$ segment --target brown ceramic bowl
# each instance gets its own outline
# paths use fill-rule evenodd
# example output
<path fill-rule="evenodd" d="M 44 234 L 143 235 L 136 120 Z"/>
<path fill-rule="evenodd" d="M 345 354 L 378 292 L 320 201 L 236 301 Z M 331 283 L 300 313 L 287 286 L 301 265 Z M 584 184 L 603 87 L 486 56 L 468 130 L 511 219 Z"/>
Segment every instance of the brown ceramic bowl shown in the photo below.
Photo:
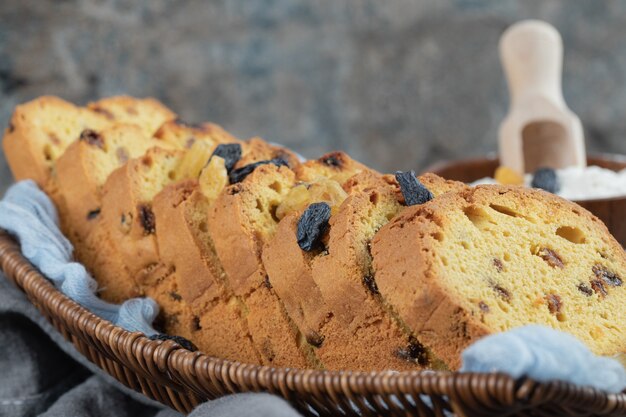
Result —
<path fill-rule="evenodd" d="M 481 158 L 439 162 L 429 167 L 425 172 L 432 172 L 445 178 L 469 183 L 484 177 L 493 177 L 495 170 L 499 164 L 497 156 Z M 590 211 L 603 221 L 614 236 L 622 245 L 626 248 L 626 196 L 618 197 L 580 201 L 575 202 Z M 600 155 L 588 157 L 588 165 L 595 165 L 617 171 L 626 168 L 626 156 L 616 155 Z"/>

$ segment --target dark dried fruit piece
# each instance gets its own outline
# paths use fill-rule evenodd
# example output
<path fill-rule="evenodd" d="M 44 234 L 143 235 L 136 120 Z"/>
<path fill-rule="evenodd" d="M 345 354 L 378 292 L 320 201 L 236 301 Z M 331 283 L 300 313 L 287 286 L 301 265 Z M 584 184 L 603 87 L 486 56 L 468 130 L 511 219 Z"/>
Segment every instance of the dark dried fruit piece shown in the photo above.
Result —
<path fill-rule="evenodd" d="M 55 145 L 59 146 L 61 143 L 61 142 L 57 135 L 53 133 L 49 133 L 48 135 L 51 142 Z"/>
<path fill-rule="evenodd" d="M 182 301 L 182 296 L 176 292 L 175 291 L 171 291 L 169 294 L 172 299 L 176 301 Z"/>
<path fill-rule="evenodd" d="M 98 217 L 102 209 L 98 208 L 88 212 L 87 217 L 88 220 L 92 220 Z"/>
<path fill-rule="evenodd" d="M 420 365 L 425 366 L 429 364 L 429 360 L 428 353 L 425 347 L 414 338 L 412 336 L 409 340 L 409 343 L 406 348 L 401 348 L 396 351 L 396 356 L 407 361 L 411 362 L 415 362 Z"/>
<path fill-rule="evenodd" d="M 300 218 L 298 223 L 297 236 L 297 240 L 300 248 L 306 251 L 311 251 L 321 246 L 320 239 L 328 227 L 328 222 L 330 218 L 331 212 L 330 206 L 324 202 L 320 202 L 309 205 Z"/>
<path fill-rule="evenodd" d="M 230 184 L 234 184 L 242 181 L 250 174 L 259 166 L 269 164 L 273 164 L 279 167 L 282 166 L 287 166 L 288 168 L 288 163 L 284 159 L 280 158 L 275 158 L 270 160 L 265 160 L 252 163 L 240 168 L 232 170 L 229 174 L 229 180 Z"/>
<path fill-rule="evenodd" d="M 555 170 L 551 168 L 539 168 L 534 172 L 532 181 L 531 182 L 531 186 L 534 188 L 539 188 L 552 193 L 557 193 L 560 189 L 560 182 L 558 178 L 557 174 Z"/>
<path fill-rule="evenodd" d="M 224 159 L 225 163 L 225 167 L 228 173 L 230 173 L 235 165 L 240 159 L 242 155 L 242 149 L 240 144 L 234 143 L 230 143 L 228 144 L 219 144 L 215 149 L 211 157 L 207 162 L 207 164 L 210 163 L 212 156 L 215 155 L 220 157 Z"/>
<path fill-rule="evenodd" d="M 589 296 L 593 295 L 593 290 L 585 284 L 584 283 L 580 283 L 577 287 L 578 290 L 587 296 Z"/>
<path fill-rule="evenodd" d="M 197 316 L 193 316 L 192 320 L 193 328 L 194 331 L 198 331 L 202 329 L 202 327 L 200 323 L 200 318 Z"/>
<path fill-rule="evenodd" d="M 127 213 L 122 213 L 120 220 L 120 227 L 121 231 L 125 234 L 129 233 L 132 225 L 133 218 L 133 214 L 129 212 Z"/>
<path fill-rule="evenodd" d="M 540 257 L 552 267 L 555 268 L 555 267 L 562 268 L 565 266 L 562 260 L 555 251 L 548 248 L 542 248 L 536 253 Z"/>
<path fill-rule="evenodd" d="M 363 282 L 367 289 L 373 294 L 379 294 L 379 290 L 376 283 L 374 277 L 370 274 L 363 276 Z"/>
<path fill-rule="evenodd" d="M 269 289 L 271 289 L 273 288 L 268 275 L 266 275 L 264 279 L 264 286 Z"/>
<path fill-rule="evenodd" d="M 155 234 L 155 217 L 153 212 L 150 206 L 146 204 L 141 204 L 137 207 L 140 223 L 144 230 L 145 234 Z"/>
<path fill-rule="evenodd" d="M 480 301 L 478 304 L 479 307 L 482 312 L 486 313 L 490 312 L 490 308 L 489 307 L 484 301 Z"/>
<path fill-rule="evenodd" d="M 596 279 L 591 281 L 590 282 L 591 286 L 594 291 L 601 297 L 599 298 L 604 298 L 607 294 L 608 296 L 608 291 L 607 291 L 603 281 L 600 279 Z"/>
<path fill-rule="evenodd" d="M 561 308 L 563 304 L 560 296 L 559 296 L 555 294 L 549 294 L 546 296 L 546 300 L 548 307 L 548 308 L 551 314 L 555 314 L 560 313 Z"/>
<path fill-rule="evenodd" d="M 494 258 L 493 260 L 493 264 L 496 269 L 498 272 L 502 272 L 504 268 L 503 264 L 501 260 L 497 258 Z"/>
<path fill-rule="evenodd" d="M 154 163 L 153 158 L 149 155 L 145 155 L 140 159 L 141 164 L 147 167 L 152 167 L 153 163 Z"/>
<path fill-rule="evenodd" d="M 434 196 L 417 178 L 413 170 L 406 172 L 397 171 L 395 176 L 400 186 L 402 194 L 405 200 L 405 205 L 409 206 L 422 204 L 432 200 Z"/>
<path fill-rule="evenodd" d="M 231 186 L 226 188 L 225 193 L 228 195 L 235 195 L 239 194 L 242 190 L 242 186 L 239 184 L 235 184 L 237 185 Z"/>
<path fill-rule="evenodd" d="M 90 145 L 95 146 L 101 149 L 104 149 L 104 139 L 100 134 L 93 130 L 89 129 L 84 129 L 80 135 L 79 140 L 87 142 Z"/>
<path fill-rule="evenodd" d="M 325 338 L 321 335 L 316 332 L 312 331 L 306 335 L 306 341 L 311 345 L 318 348 L 321 347 Z"/>
<path fill-rule="evenodd" d="M 91 110 L 102 115 L 108 119 L 110 120 L 114 120 L 115 118 L 115 116 L 109 111 L 103 108 L 99 107 L 92 107 Z"/>
<path fill-rule="evenodd" d="M 622 279 L 616 274 L 608 270 L 601 265 L 595 265 L 591 268 L 594 274 L 597 278 L 604 280 L 603 281 L 607 284 L 614 287 L 623 285 Z"/>
<path fill-rule="evenodd" d="M 511 300 L 511 296 L 508 290 L 496 284 L 497 285 L 492 285 L 494 290 L 497 294 L 499 296 L 504 300 L 508 302 Z"/>
<path fill-rule="evenodd" d="M 322 156 L 320 159 L 322 163 L 328 166 L 336 168 L 340 168 L 343 164 L 343 160 L 341 158 L 341 154 L 340 154 L 336 152 Z"/>
<path fill-rule="evenodd" d="M 149 336 L 149 339 L 155 341 L 162 341 L 171 340 L 179 345 L 183 348 L 188 350 L 192 352 L 199 350 L 192 342 L 185 338 L 181 336 L 173 336 L 165 334 L 160 333 Z"/>

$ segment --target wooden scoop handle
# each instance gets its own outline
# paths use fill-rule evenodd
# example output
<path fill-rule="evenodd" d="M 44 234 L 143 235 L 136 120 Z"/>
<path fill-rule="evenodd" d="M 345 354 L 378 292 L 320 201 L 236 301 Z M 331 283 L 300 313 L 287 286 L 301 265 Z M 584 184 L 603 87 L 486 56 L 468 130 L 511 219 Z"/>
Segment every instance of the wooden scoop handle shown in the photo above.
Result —
<path fill-rule="evenodd" d="M 557 30 L 547 23 L 536 20 L 526 20 L 515 24 L 508 28 L 501 37 L 499 46 L 501 58 L 508 81 L 511 100 L 511 106 L 529 96 L 542 96 L 552 102 L 559 107 L 565 107 L 561 86 L 561 79 L 563 55 L 563 47 L 562 40 Z"/>

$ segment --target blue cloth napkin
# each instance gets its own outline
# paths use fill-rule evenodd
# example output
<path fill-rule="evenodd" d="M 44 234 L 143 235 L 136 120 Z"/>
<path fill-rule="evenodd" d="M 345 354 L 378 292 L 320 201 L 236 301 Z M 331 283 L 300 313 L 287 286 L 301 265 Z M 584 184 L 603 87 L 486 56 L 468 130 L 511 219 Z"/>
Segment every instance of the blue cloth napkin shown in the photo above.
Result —
<path fill-rule="evenodd" d="M 515 378 L 526 376 L 540 382 L 555 380 L 567 381 L 582 386 L 589 386 L 612 393 L 618 393 L 626 389 L 626 372 L 621 364 L 613 359 L 595 355 L 580 341 L 572 335 L 539 325 L 528 325 L 491 335 L 477 341 L 463 352 L 461 372 L 504 372 Z"/>
<path fill-rule="evenodd" d="M 82 264 L 73 261 L 72 255 L 73 247 L 58 227 L 58 217 L 54 205 L 44 192 L 30 179 L 16 183 L 9 188 L 0 204 L 0 226 L 19 239 L 23 255 L 59 288 L 63 293 L 95 314 L 129 331 L 140 331 L 147 335 L 157 334 L 151 325 L 158 312 L 158 306 L 153 300 L 146 298 L 129 299 L 119 306 L 104 301 L 96 296 L 97 283 L 88 273 Z"/>
<path fill-rule="evenodd" d="M 158 312 L 158 306 L 153 300 L 145 298 L 130 299 L 121 305 L 114 305 L 103 301 L 96 296 L 97 283 L 92 279 L 82 265 L 72 261 L 72 246 L 59 230 L 56 210 L 48 197 L 31 180 L 17 182 L 9 189 L 0 205 L 0 227 L 10 232 L 19 239 L 24 256 L 31 262 L 65 294 L 96 314 L 130 331 L 140 331 L 148 335 L 157 333 L 150 325 Z M 584 386 L 589 386 L 610 392 L 620 392 L 626 389 L 626 372 L 619 362 L 613 359 L 596 356 L 583 344 L 571 335 L 542 326 L 530 325 L 486 337 L 473 344 L 463 354 L 462 372 L 503 372 L 516 378 L 526 376 L 538 381 L 561 380 Z"/>

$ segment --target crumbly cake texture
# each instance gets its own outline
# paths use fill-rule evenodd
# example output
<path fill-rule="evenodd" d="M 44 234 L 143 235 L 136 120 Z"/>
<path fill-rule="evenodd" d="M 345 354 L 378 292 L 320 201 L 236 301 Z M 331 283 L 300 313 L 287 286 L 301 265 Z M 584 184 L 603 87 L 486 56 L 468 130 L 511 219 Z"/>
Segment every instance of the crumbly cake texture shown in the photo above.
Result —
<path fill-rule="evenodd" d="M 115 170 L 131 159 L 140 157 L 149 149 L 156 146 L 170 147 L 170 145 L 154 139 L 146 134 L 142 128 L 134 124 L 116 124 L 99 132 L 88 130 L 83 131 L 77 141 L 73 142 L 56 162 L 56 179 L 59 191 L 65 203 L 64 207 L 60 211 L 60 216 L 67 219 L 67 228 L 66 233 L 77 248 L 82 246 L 100 215 L 102 202 L 102 189 L 109 175 Z"/>
<path fill-rule="evenodd" d="M 102 287 L 102 296 L 108 300 L 118 302 L 137 294 L 142 294 L 154 283 L 153 272 L 159 261 L 155 230 L 155 216 L 152 209 L 152 198 L 167 185 L 186 178 L 190 175 L 198 175 L 213 149 L 219 144 L 239 141 L 216 124 L 190 126 L 178 120 L 164 122 L 152 138 L 142 141 L 142 146 L 147 147 L 150 143 L 154 146 L 137 158 L 130 159 L 109 174 L 101 192 L 103 202 L 98 222 L 92 228 L 99 229 L 79 253 Z M 106 250 L 100 250 L 100 243 L 104 239 L 107 243 Z M 118 260 L 124 265 L 121 269 Z"/>
<path fill-rule="evenodd" d="M 159 242 L 159 229 L 167 240 L 172 236 L 170 225 L 174 220 L 187 221 L 186 227 L 206 227 L 196 222 L 199 214 L 206 216 L 206 207 L 201 207 L 197 213 L 192 210 L 186 211 L 186 219 L 177 219 L 171 211 L 166 214 L 167 205 L 182 197 L 174 193 L 167 195 L 168 183 L 174 188 L 178 185 L 175 180 L 185 180 L 179 174 L 180 168 L 196 162 L 193 154 L 197 149 L 193 143 L 191 149 L 187 151 L 154 148 L 141 158 L 131 160 L 110 175 L 104 187 L 104 202 L 101 215 L 104 226 L 107 231 L 107 239 L 116 249 L 117 255 L 101 254 L 96 257 L 98 264 L 95 268 L 99 282 L 106 288 L 103 295 L 115 300 L 124 298 L 126 294 L 114 293 L 108 288 L 127 288 L 136 293 L 152 295 L 161 302 L 171 328 L 174 324 L 187 327 L 181 330 L 192 331 L 193 339 L 208 352 L 237 360 L 260 362 L 256 350 L 245 344 L 250 342 L 250 335 L 246 328 L 247 322 L 241 317 L 247 315 L 245 308 L 239 300 L 222 291 L 215 294 L 208 290 L 206 283 L 211 283 L 214 275 L 221 279 L 218 262 L 210 262 L 202 270 L 194 269 L 207 261 L 202 258 L 211 253 L 210 247 L 198 258 L 192 247 L 172 246 L 169 240 Z M 242 142 L 243 155 L 251 160 L 290 154 L 281 148 L 270 145 L 259 139 L 255 139 L 253 144 Z M 164 278 L 158 273 L 165 258 L 171 261 L 165 264 L 171 266 L 172 274 Z M 162 279 L 175 282 L 178 292 L 169 291 L 169 298 L 154 288 L 166 289 L 174 283 L 158 282 Z M 206 134 L 207 130 L 193 132 L 196 141 L 208 141 L 199 134 Z M 111 259 L 123 259 L 124 274 L 120 274 L 119 264 Z M 211 146 L 211 150 L 220 141 L 232 138 L 221 135 Z M 196 190 L 195 200 L 187 206 L 194 207 L 200 196 L 200 190 Z M 183 133 L 173 122 L 168 130 Z M 189 308 L 181 308 L 180 298 L 189 302 Z M 220 325 L 210 324 L 216 316 L 220 317 Z M 158 135 L 161 140 L 172 140 L 162 136 L 165 130 L 161 129 Z M 175 140 L 187 142 L 184 135 L 179 134 Z M 190 294 L 194 291 L 199 295 L 193 299 Z M 134 282 L 135 286 L 128 288 L 128 282 Z M 291 362 L 304 367 L 304 362 Z M 206 163 L 206 158 L 201 161 L 200 168 Z M 127 284 L 115 284 L 116 279 Z M 268 320 L 264 319 L 262 325 L 266 327 Z M 213 288 L 219 289 L 220 285 L 214 283 Z M 157 225 L 163 221 L 165 229 Z M 202 236 L 195 236 L 198 243 Z M 215 195 L 222 190 L 214 190 Z M 193 282 L 200 285 L 189 285 Z M 207 272 L 213 275 L 203 275 Z"/>
<path fill-rule="evenodd" d="M 346 181 L 344 187 L 349 195 L 332 217 L 325 247 L 313 252 L 305 252 L 298 246 L 296 235 L 301 212 L 290 213 L 280 222 L 276 234 L 263 250 L 263 261 L 271 282 L 295 322 L 310 344 L 316 347 L 315 353 L 326 369 L 392 369 L 403 370 L 414 369 L 433 364 L 428 352 L 410 333 L 387 307 L 378 292 L 371 270 L 371 257 L 369 253 L 369 241 L 381 226 L 403 209 L 402 196 L 394 177 L 363 170 Z M 446 191 L 464 188 L 462 184 L 449 181 L 430 175 L 422 178 L 438 196 Z"/>
<path fill-rule="evenodd" d="M 224 272 L 216 257 L 211 237 L 208 232 L 206 216 L 210 207 L 210 202 L 202 193 L 197 180 L 187 180 L 166 187 L 154 198 L 153 209 L 155 215 L 156 233 L 160 259 L 164 264 L 171 265 L 179 278 L 178 289 L 179 296 L 189 305 L 197 305 L 201 308 L 206 304 L 228 297 L 224 281 Z M 176 235 L 172 236 L 171 230 L 177 230 Z"/>
<path fill-rule="evenodd" d="M 151 148 L 144 156 L 131 160 L 110 174 L 103 188 L 102 207 L 99 222 L 96 226 L 98 239 L 107 244 L 106 248 L 111 250 L 103 250 L 97 245 L 91 248 L 88 255 L 95 263 L 92 268 L 96 279 L 103 290 L 102 296 L 107 300 L 118 302 L 125 300 L 131 295 L 141 294 L 145 283 L 150 281 L 150 274 L 139 274 L 144 270 L 153 268 L 158 262 L 158 254 L 154 237 L 155 225 L 151 202 L 153 198 L 165 184 L 172 182 L 172 174 L 184 156 L 184 150 L 168 150 L 160 148 Z M 131 288 L 132 292 L 121 291 Z"/>
<path fill-rule="evenodd" d="M 229 286 L 237 296 L 241 297 L 249 312 L 248 323 L 253 341 L 262 358 L 263 363 L 284 366 L 306 367 L 312 365 L 305 344 L 301 343 L 296 327 L 288 316 L 282 304 L 266 279 L 266 275 L 260 260 L 262 244 L 274 230 L 276 222 L 272 216 L 273 211 L 282 198 L 295 183 L 295 176 L 288 167 L 269 164 L 260 166 L 241 182 L 229 186 L 218 197 L 210 209 L 207 221 L 208 229 L 213 240 L 216 253 L 223 268 Z"/>
<path fill-rule="evenodd" d="M 21 105 L 17 106 L 5 131 L 3 142 L 3 149 L 12 172 L 16 180 L 32 179 L 50 195 L 54 189 L 50 181 L 55 161 L 73 141 L 77 139 L 82 131 L 86 129 L 100 130 L 110 124 L 108 118 L 98 113 L 74 105 L 59 98 L 51 96 L 43 96 Z"/>
<path fill-rule="evenodd" d="M 55 188 L 51 180 L 54 170 L 54 163 L 63 153 L 70 144 L 77 140 L 85 129 L 98 131 L 117 123 L 133 123 L 140 126 L 151 135 L 163 122 L 176 116 L 171 111 L 154 99 L 138 99 L 124 96 L 112 97 L 90 104 L 86 107 L 79 107 L 57 97 L 43 96 L 16 107 L 4 135 L 3 146 L 7 160 L 16 180 L 32 179 L 53 197 Z"/>
<path fill-rule="evenodd" d="M 158 250 L 155 235 L 155 216 L 152 209 L 152 198 L 169 184 L 182 180 L 201 171 L 214 148 L 221 143 L 229 143 L 234 141 L 242 146 L 244 155 L 252 160 L 277 153 L 286 155 L 290 152 L 268 144 L 257 137 L 252 145 L 248 142 L 241 142 L 215 124 L 189 126 L 177 121 L 169 121 L 159 128 L 152 142 L 160 142 L 159 146 L 149 150 L 141 157 L 128 160 L 124 165 L 110 173 L 102 189 L 103 201 L 98 227 L 106 229 L 94 234 L 93 245 L 86 245 L 81 254 L 103 288 L 102 296 L 111 301 L 119 302 L 133 295 L 142 294 L 153 282 L 151 271 L 159 261 Z M 101 240 L 107 240 L 106 250 L 99 250 Z M 179 149 L 165 149 L 172 146 Z M 123 267 L 120 271 L 120 262 Z"/>
<path fill-rule="evenodd" d="M 309 366 L 320 366 L 312 353 L 312 348 L 287 312 L 284 305 L 275 292 L 264 268 L 261 257 L 264 244 L 273 236 L 279 220 L 276 213 L 293 188 L 300 184 L 295 174 L 302 169 L 301 165 L 294 166 L 293 170 L 287 167 L 270 164 L 260 166 L 241 182 L 228 187 L 218 196 L 209 213 L 208 220 L 209 230 L 214 242 L 216 253 L 224 269 L 228 281 L 235 294 L 241 297 L 249 311 L 248 321 L 252 337 L 265 362 L 276 365 Z M 322 159 L 303 164 L 313 178 L 325 177 L 324 170 L 335 175 L 340 174 L 348 169 L 355 170 L 352 165 L 344 164 L 340 166 L 336 164 L 329 165 Z M 340 154 L 346 163 L 352 160 L 344 154 Z M 321 174 L 312 175 L 316 169 Z M 297 365 L 294 361 L 300 361 Z"/>
<path fill-rule="evenodd" d="M 453 369 L 460 367 L 460 355 L 463 349 L 482 336 L 530 323 L 544 324 L 575 335 L 596 353 L 610 356 L 626 351 L 626 329 L 621 325 L 626 314 L 626 289 L 623 282 L 626 269 L 626 258 L 623 250 L 599 220 L 581 207 L 546 192 L 510 186 L 480 186 L 457 193 L 449 193 L 423 205 L 409 208 L 380 230 L 372 242 L 374 273 L 379 290 L 416 335 Z"/>
<path fill-rule="evenodd" d="M 165 188 L 155 199 L 153 208 L 155 215 L 161 261 L 173 265 L 181 299 L 191 305 L 197 316 L 207 322 L 200 333 L 215 344 L 217 336 L 229 341 L 220 347 L 223 356 L 227 345 L 236 346 L 236 340 L 255 341 L 254 352 L 259 352 L 253 362 L 269 364 L 282 363 L 283 354 L 275 352 L 266 340 L 266 335 L 275 331 L 285 335 L 285 346 L 297 347 L 298 340 L 289 339 L 293 334 L 288 322 L 282 318 L 280 306 L 266 289 L 261 289 L 253 296 L 247 297 L 245 304 L 241 294 L 235 295 L 217 256 L 207 222 L 207 213 L 213 201 L 222 190 L 210 188 L 223 183 L 214 179 L 222 172 L 218 169 L 207 182 L 201 173 L 200 184 L 196 181 L 179 186 L 175 184 Z M 242 143 L 242 158 L 235 164 L 235 168 L 240 168 L 248 164 L 263 160 L 282 158 L 294 165 L 298 163 L 294 155 L 281 147 L 272 146 L 257 137 Z M 229 312 L 230 316 L 222 315 L 220 320 L 226 328 L 215 337 L 216 327 L 210 324 L 218 309 Z M 231 358 L 244 361 L 252 361 L 252 349 L 240 349 L 230 353 Z M 305 358 L 298 352 L 296 359 L 289 359 L 294 366 L 306 366 Z M 170 238 L 172 229 L 180 230 L 181 241 Z M 282 344 L 280 338 L 275 337 L 278 344 Z M 250 311 L 257 312 L 258 319 Z M 267 168 L 259 167 L 260 172 Z M 161 227 L 165 232 L 159 233 Z M 246 178 L 244 182 L 253 180 Z M 253 172 L 250 176 L 258 175 Z"/>
<path fill-rule="evenodd" d="M 279 220 L 276 216 L 276 212 L 291 190 L 302 181 L 314 180 L 324 177 L 340 175 L 349 172 L 348 177 L 360 172 L 362 165 L 351 161 L 347 155 L 335 152 L 347 163 L 327 165 L 323 158 L 297 165 L 291 169 L 287 167 L 278 167 L 271 164 L 258 166 L 243 182 L 229 186 L 217 199 L 210 212 L 208 220 L 209 229 L 215 240 L 215 247 L 220 260 L 236 294 L 244 295 L 265 283 L 266 276 L 261 257 L 262 247 L 274 234 Z M 307 174 L 304 180 L 296 176 L 305 170 Z"/>
<path fill-rule="evenodd" d="M 248 363 L 261 363 L 260 358 L 252 343 L 251 336 L 247 326 L 247 312 L 242 302 L 229 291 L 224 281 L 224 274 L 214 252 L 206 224 L 206 215 L 210 202 L 201 192 L 197 180 L 188 180 L 165 187 L 155 198 L 153 204 L 160 261 L 172 274 L 161 279 L 153 285 L 146 287 L 146 294 L 156 299 L 166 315 L 165 330 L 168 334 L 179 334 L 193 341 L 202 350 L 208 354 Z M 170 233 L 174 229 L 178 233 Z"/>

